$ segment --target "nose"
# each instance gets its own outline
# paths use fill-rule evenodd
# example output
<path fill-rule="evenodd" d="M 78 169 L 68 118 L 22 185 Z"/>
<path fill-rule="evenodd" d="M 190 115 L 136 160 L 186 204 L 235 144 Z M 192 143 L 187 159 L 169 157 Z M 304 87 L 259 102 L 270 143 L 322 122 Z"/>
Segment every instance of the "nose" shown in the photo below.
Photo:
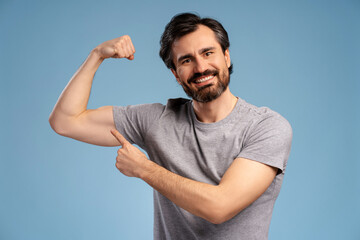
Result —
<path fill-rule="evenodd" d="M 205 60 L 200 58 L 196 58 L 194 69 L 194 72 L 197 73 L 203 73 L 206 69 L 207 71 L 207 64 Z"/>

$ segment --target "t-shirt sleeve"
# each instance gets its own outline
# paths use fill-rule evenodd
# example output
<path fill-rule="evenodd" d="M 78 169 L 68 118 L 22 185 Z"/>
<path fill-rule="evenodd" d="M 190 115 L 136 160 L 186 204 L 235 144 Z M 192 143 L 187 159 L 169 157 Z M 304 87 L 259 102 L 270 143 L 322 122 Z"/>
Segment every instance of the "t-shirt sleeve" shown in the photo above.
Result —
<path fill-rule="evenodd" d="M 154 122 L 158 121 L 165 107 L 162 104 L 156 103 L 154 104 L 147 104 L 124 106 L 113 106 L 113 112 L 114 122 L 117 130 L 132 144 L 136 144 L 145 150 L 145 146 L 144 142 L 146 134 L 149 129 Z"/>
<path fill-rule="evenodd" d="M 279 114 L 268 114 L 263 118 L 255 123 L 249 128 L 248 135 L 241 151 L 238 157 L 240 157 L 256 161 L 275 167 L 279 169 L 278 174 L 285 171 L 288 158 L 290 153 L 292 138 L 292 128 L 288 121 Z"/>

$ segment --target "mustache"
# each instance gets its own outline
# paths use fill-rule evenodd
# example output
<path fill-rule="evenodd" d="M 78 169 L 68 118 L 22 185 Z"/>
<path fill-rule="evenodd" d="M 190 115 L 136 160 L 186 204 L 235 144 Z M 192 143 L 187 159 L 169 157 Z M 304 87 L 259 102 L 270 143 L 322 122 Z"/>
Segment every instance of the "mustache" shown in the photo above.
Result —
<path fill-rule="evenodd" d="M 197 78 L 208 75 L 217 75 L 219 72 L 216 70 L 205 70 L 204 72 L 200 73 L 196 73 L 187 80 L 188 84 L 189 84 L 197 79 Z"/>

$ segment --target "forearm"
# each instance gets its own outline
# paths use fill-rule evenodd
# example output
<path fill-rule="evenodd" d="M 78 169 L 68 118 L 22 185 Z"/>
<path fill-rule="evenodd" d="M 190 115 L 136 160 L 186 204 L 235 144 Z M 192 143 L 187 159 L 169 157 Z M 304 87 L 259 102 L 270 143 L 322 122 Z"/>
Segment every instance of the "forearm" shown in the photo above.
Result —
<path fill-rule="evenodd" d="M 164 196 L 180 207 L 215 224 L 220 224 L 232 218 L 255 201 L 266 191 L 273 181 L 278 171 L 277 168 L 255 161 L 243 158 L 236 158 L 224 174 L 219 184 L 215 185 L 208 184 L 192 180 L 173 173 L 148 159 L 144 153 L 130 143 L 116 130 L 112 128 L 111 132 L 123 148 L 118 149 L 116 160 L 116 166 L 121 172 L 127 176 L 140 178 Z"/>
<path fill-rule="evenodd" d="M 76 117 L 87 109 L 87 106 L 90 94 L 92 84 L 94 76 L 103 59 L 93 50 L 88 57 L 80 67 L 69 82 L 61 94 L 50 116 L 50 120 L 57 121 L 62 121 L 72 117 Z"/>
<path fill-rule="evenodd" d="M 173 173 L 162 167 L 150 161 L 147 165 L 145 170 L 140 177 L 152 187 L 180 207 L 190 212 L 195 215 L 203 218 L 213 223 L 220 223 L 222 218 L 222 210 L 220 206 L 222 200 L 220 199 L 221 195 L 219 186 L 204 183 L 185 178 Z"/>

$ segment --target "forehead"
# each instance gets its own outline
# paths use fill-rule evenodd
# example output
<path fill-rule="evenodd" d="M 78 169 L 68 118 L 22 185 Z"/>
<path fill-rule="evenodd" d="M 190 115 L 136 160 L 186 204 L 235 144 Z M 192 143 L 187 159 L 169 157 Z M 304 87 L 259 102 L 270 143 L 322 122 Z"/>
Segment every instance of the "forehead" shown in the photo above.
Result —
<path fill-rule="evenodd" d="M 198 29 L 193 32 L 186 35 L 174 41 L 172 48 L 173 57 L 176 59 L 182 55 L 187 54 L 192 54 L 196 52 L 201 49 L 208 47 L 221 47 L 217 40 L 214 32 L 209 27 L 202 25 L 198 25 Z"/>

